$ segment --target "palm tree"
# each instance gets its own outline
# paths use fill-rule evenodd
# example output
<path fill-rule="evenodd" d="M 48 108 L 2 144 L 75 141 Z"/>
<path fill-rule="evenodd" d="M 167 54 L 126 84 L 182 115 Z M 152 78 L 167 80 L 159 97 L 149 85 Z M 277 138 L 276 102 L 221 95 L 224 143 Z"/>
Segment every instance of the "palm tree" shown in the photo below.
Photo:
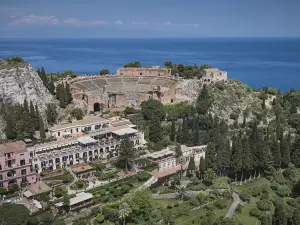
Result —
<path fill-rule="evenodd" d="M 126 223 L 126 221 L 125 221 L 127 217 L 131 214 L 132 211 L 129 205 L 125 202 L 123 202 L 119 207 L 119 219 L 123 220 L 123 225 L 127 224 Z"/>
<path fill-rule="evenodd" d="M 178 196 L 181 201 L 183 201 L 183 198 L 187 190 L 184 186 L 177 186 L 177 188 Z"/>

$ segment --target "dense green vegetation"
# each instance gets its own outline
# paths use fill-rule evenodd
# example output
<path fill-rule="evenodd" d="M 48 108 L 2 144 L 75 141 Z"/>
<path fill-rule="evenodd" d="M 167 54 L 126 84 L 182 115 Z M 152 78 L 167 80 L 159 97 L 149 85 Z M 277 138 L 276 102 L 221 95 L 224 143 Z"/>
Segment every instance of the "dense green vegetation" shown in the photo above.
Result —
<path fill-rule="evenodd" d="M 73 100 L 70 88 L 70 85 L 67 81 L 65 84 L 62 82 L 58 84 L 57 83 L 56 90 L 56 99 L 59 100 L 59 106 L 62 108 L 64 108 L 73 101 Z"/>

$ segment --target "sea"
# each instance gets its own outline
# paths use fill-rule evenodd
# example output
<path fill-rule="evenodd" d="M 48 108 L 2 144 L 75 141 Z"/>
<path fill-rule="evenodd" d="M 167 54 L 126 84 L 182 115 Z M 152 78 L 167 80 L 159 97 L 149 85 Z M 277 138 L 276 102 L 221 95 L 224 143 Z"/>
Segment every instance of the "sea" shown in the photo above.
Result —
<path fill-rule="evenodd" d="M 65 70 L 71 70 L 77 73 L 93 75 L 98 74 L 101 69 L 109 69 L 111 73 L 115 73 L 118 68 L 131 61 L 139 61 L 143 66 L 158 65 L 163 66 L 164 62 L 170 60 L 174 63 L 195 64 L 209 64 L 222 70 L 227 71 L 229 78 L 237 79 L 242 81 L 250 87 L 260 88 L 265 86 L 274 87 L 282 91 L 289 91 L 291 87 L 300 90 L 300 38 L 210 38 L 188 39 L 169 38 L 161 39 L 88 39 L 66 38 L 61 39 L 57 38 L 47 39 L 24 39 L 17 38 L 13 39 L 0 39 L 0 59 L 10 57 L 19 56 L 26 60 L 36 69 L 44 65 L 46 72 L 61 72 Z"/>

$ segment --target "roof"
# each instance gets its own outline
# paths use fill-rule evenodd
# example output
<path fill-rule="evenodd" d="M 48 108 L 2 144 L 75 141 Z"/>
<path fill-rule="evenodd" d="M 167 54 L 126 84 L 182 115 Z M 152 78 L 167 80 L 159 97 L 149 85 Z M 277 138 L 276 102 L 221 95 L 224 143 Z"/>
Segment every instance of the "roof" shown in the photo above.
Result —
<path fill-rule="evenodd" d="M 172 151 L 168 149 L 163 149 L 163 150 L 155 152 L 145 155 L 145 157 L 154 158 L 152 159 L 157 159 L 171 155 L 174 155 L 174 151 Z"/>
<path fill-rule="evenodd" d="M 29 190 L 33 195 L 36 195 L 47 192 L 50 192 L 52 189 L 42 181 L 39 181 L 35 183 L 30 185 Z"/>
<path fill-rule="evenodd" d="M 109 120 L 99 117 L 95 116 L 89 116 L 91 117 L 87 117 L 81 120 L 78 120 L 71 123 L 56 125 L 48 130 L 52 131 L 59 130 L 72 127 L 87 125 L 93 124 L 97 123 L 110 122 Z"/>
<path fill-rule="evenodd" d="M 0 156 L 2 156 L 6 153 L 12 153 L 10 152 L 16 153 L 20 153 L 27 152 L 27 150 L 25 142 L 21 141 L 15 141 L 17 142 L 12 142 L 4 144 L 1 144 L 0 147 Z"/>
<path fill-rule="evenodd" d="M 27 198 L 34 196 L 33 195 L 31 191 L 28 190 L 24 192 L 23 195 Z"/>
<path fill-rule="evenodd" d="M 95 170 L 95 168 L 87 164 L 85 165 L 76 165 L 72 167 L 71 168 L 74 173 L 77 174 L 85 172 L 89 172 L 90 171 Z"/>
<path fill-rule="evenodd" d="M 81 193 L 76 194 L 76 197 L 71 198 L 70 201 L 70 206 L 74 205 L 79 203 L 93 198 L 93 195 L 90 193 L 81 192 Z"/>
<path fill-rule="evenodd" d="M 222 71 L 217 68 L 210 68 L 208 69 L 204 69 L 205 72 L 220 72 Z"/>
<path fill-rule="evenodd" d="M 111 132 L 119 136 L 124 136 L 122 135 L 136 133 L 139 131 L 130 127 L 126 127 L 128 128 L 119 129 Z"/>
<path fill-rule="evenodd" d="M 191 150 L 202 150 L 206 148 L 207 146 L 208 145 L 194 146 L 189 147 L 185 145 L 181 145 L 181 151 L 183 152 Z"/>
<path fill-rule="evenodd" d="M 97 142 L 98 141 L 93 138 L 89 136 L 83 136 L 79 138 L 76 140 L 82 144 L 89 144 Z"/>

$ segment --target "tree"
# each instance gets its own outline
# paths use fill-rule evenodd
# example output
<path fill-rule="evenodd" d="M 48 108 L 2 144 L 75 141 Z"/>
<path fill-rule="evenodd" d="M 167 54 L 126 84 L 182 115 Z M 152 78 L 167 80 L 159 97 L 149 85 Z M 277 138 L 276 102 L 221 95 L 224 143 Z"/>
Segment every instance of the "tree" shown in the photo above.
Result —
<path fill-rule="evenodd" d="M 56 99 L 59 100 L 60 92 L 62 88 L 62 84 L 60 83 L 58 84 L 57 84 L 55 93 L 56 95 Z"/>
<path fill-rule="evenodd" d="M 99 71 L 101 72 L 98 74 L 102 75 L 106 75 L 110 74 L 110 71 L 107 69 L 103 69 Z"/>
<path fill-rule="evenodd" d="M 52 75 L 50 75 L 50 79 L 48 83 L 48 88 L 49 92 L 53 95 L 55 94 L 55 87 Z"/>
<path fill-rule="evenodd" d="M 82 109 L 78 108 L 74 108 L 74 110 L 73 108 L 70 114 L 73 118 L 76 118 L 76 120 L 82 120 L 84 115 L 84 113 Z"/>
<path fill-rule="evenodd" d="M 145 120 L 152 120 L 152 117 L 155 116 L 160 120 L 158 121 L 160 121 L 164 120 L 165 116 L 165 110 L 163 104 L 159 101 L 151 98 L 146 101 L 143 101 L 140 106 L 141 108 L 141 112 Z"/>
<path fill-rule="evenodd" d="M 205 168 L 206 168 L 205 164 L 205 160 L 203 156 L 200 157 L 199 171 L 199 175 L 200 179 L 203 179 L 204 178 Z"/>
<path fill-rule="evenodd" d="M 120 153 L 121 159 L 122 157 L 125 161 L 125 169 L 127 173 L 128 171 L 128 161 L 134 157 L 134 150 L 133 145 L 130 140 L 128 134 L 125 134 L 122 139 L 121 142 L 119 151 Z"/>
<path fill-rule="evenodd" d="M 204 84 L 203 87 L 200 92 L 197 98 L 196 103 L 196 108 L 198 113 L 204 115 L 208 113 L 208 111 L 212 104 L 212 96 L 211 96 L 207 86 L 208 85 Z"/>
<path fill-rule="evenodd" d="M 181 125 L 179 125 L 177 131 L 176 138 L 176 142 L 181 143 L 182 143 L 182 132 Z"/>
<path fill-rule="evenodd" d="M 172 122 L 170 134 L 170 139 L 171 141 L 175 141 L 175 135 L 176 131 L 175 122 L 173 119 Z"/>
<path fill-rule="evenodd" d="M 206 170 L 210 169 L 209 168 L 213 170 L 213 171 L 217 171 L 217 156 L 216 152 L 215 145 L 213 142 L 209 142 L 207 145 L 207 147 L 205 161 Z"/>
<path fill-rule="evenodd" d="M 40 137 L 41 139 L 45 139 L 46 137 L 44 126 L 44 123 L 42 117 L 40 117 L 39 120 L 39 125 Z"/>
<path fill-rule="evenodd" d="M 195 146 L 199 145 L 200 139 L 199 140 L 200 134 L 199 127 L 199 123 L 198 118 L 195 122 L 194 127 L 193 125 L 192 138 L 192 142 L 194 146 Z"/>
<path fill-rule="evenodd" d="M 65 90 L 65 105 L 66 105 L 70 104 L 73 100 L 72 95 L 70 88 L 70 84 L 67 82 L 66 81 Z"/>
<path fill-rule="evenodd" d="M 162 137 L 161 133 L 162 129 L 161 127 L 161 123 L 158 116 L 154 115 L 153 115 L 150 123 L 149 130 L 149 137 L 150 141 L 155 142 L 155 143 L 159 141 Z"/>
<path fill-rule="evenodd" d="M 66 107 L 66 103 L 65 98 L 66 97 L 65 92 L 65 88 L 63 83 L 62 83 L 59 89 L 59 103 L 61 108 L 65 108 Z"/>
<path fill-rule="evenodd" d="M 292 157 L 291 158 L 293 164 L 298 168 L 300 167 L 300 136 L 298 135 L 295 140 L 294 144 L 293 145 Z"/>
<path fill-rule="evenodd" d="M 245 180 L 246 182 L 247 175 L 251 177 L 251 172 L 253 168 L 253 160 L 252 151 L 251 153 L 248 140 L 246 137 L 242 139 L 242 145 L 243 151 L 242 160 L 243 166 L 243 170 L 245 173 Z"/>
<path fill-rule="evenodd" d="M 171 211 L 166 209 L 163 209 L 162 214 L 164 223 L 167 225 L 169 225 L 173 224 L 172 215 Z"/>
<path fill-rule="evenodd" d="M 132 210 L 133 216 L 138 216 L 138 215 L 147 220 L 148 218 L 149 220 L 150 213 L 152 210 L 152 205 L 151 203 L 152 199 L 151 194 L 148 190 L 144 190 L 142 191 L 138 191 L 134 192 L 133 196 L 129 204 Z"/>
<path fill-rule="evenodd" d="M 48 104 L 47 105 L 46 113 L 47 121 L 50 125 L 54 125 L 56 121 L 56 119 L 58 115 L 57 113 L 55 104 L 50 103 Z"/>
<path fill-rule="evenodd" d="M 44 67 L 42 67 L 40 73 L 40 77 L 43 83 L 46 88 L 48 87 L 48 84 L 46 74 Z"/>
<path fill-rule="evenodd" d="M 187 190 L 184 186 L 177 186 L 177 191 L 178 197 L 182 202 L 183 200 L 183 198 Z"/>
<path fill-rule="evenodd" d="M 284 134 L 283 130 L 281 130 L 280 147 L 281 154 L 282 158 L 282 167 L 287 168 L 290 162 L 290 133 L 287 138 L 285 138 L 283 132 Z"/>
<path fill-rule="evenodd" d="M 210 168 L 208 168 L 205 172 L 204 176 L 204 180 L 207 184 L 211 185 L 212 184 L 214 179 L 216 178 L 216 174 L 214 170 Z"/>
<path fill-rule="evenodd" d="M 180 181 L 182 177 L 183 166 L 185 162 L 184 158 L 181 156 L 178 158 L 178 163 L 179 163 L 181 167 L 180 168 Z"/>
<path fill-rule="evenodd" d="M 196 167 L 194 159 L 194 156 L 190 157 L 190 160 L 188 166 L 188 170 L 192 172 L 195 171 Z"/>
<path fill-rule="evenodd" d="M 164 64 L 165 67 L 173 67 L 173 65 L 172 61 L 166 61 Z"/>
<path fill-rule="evenodd" d="M 3 203 L 0 207 L 1 216 L 0 219 L 0 224 L 11 225 L 21 225 L 26 224 L 29 218 L 29 211 L 24 205 L 18 204 Z"/>
<path fill-rule="evenodd" d="M 189 141 L 189 132 L 187 118 L 184 117 L 183 119 L 182 130 L 182 143 L 187 144 Z"/>
<path fill-rule="evenodd" d="M 240 173 L 242 171 L 243 165 L 242 157 L 241 157 L 243 154 L 241 139 L 241 137 L 239 136 L 233 138 L 232 149 L 232 167 L 234 171 L 235 175 L 235 180 L 237 180 L 238 173 Z"/>
<path fill-rule="evenodd" d="M 126 223 L 126 219 L 132 212 L 132 211 L 129 205 L 125 202 L 124 202 L 120 204 L 119 209 L 119 218 L 123 221 L 123 225 L 127 224 Z"/>

